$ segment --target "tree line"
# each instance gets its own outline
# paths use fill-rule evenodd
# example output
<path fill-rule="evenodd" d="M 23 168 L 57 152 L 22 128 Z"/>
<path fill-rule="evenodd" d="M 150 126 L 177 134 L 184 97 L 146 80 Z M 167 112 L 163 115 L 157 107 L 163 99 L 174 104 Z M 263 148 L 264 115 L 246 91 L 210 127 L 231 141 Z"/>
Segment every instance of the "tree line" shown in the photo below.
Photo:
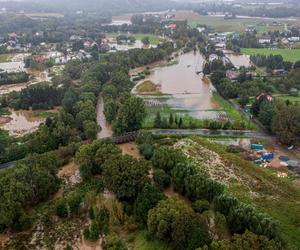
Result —
<path fill-rule="evenodd" d="M 0 72 L 0 85 L 13 84 L 21 83 L 25 83 L 28 82 L 29 78 L 29 75 L 25 72 Z"/>

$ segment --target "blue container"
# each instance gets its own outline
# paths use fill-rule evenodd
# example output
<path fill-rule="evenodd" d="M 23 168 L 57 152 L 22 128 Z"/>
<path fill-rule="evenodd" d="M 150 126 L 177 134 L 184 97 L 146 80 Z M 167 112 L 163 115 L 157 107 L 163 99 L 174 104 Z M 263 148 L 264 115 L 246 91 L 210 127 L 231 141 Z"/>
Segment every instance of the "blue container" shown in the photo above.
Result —
<path fill-rule="evenodd" d="M 274 153 L 270 153 L 272 154 L 266 154 L 262 155 L 261 159 L 262 158 L 264 160 L 270 160 L 274 159 Z"/>
<path fill-rule="evenodd" d="M 256 150 L 260 150 L 264 149 L 264 146 L 259 144 L 251 144 L 251 149 Z"/>

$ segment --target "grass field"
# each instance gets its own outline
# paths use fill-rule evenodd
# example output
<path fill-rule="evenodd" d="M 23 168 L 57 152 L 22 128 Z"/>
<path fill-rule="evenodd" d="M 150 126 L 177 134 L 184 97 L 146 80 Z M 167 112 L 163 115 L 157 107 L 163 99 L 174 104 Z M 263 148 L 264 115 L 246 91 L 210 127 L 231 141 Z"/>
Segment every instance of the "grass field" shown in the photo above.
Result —
<path fill-rule="evenodd" d="M 216 103 L 217 103 L 222 107 L 223 111 L 225 111 L 231 120 L 235 121 L 239 121 L 239 122 L 243 121 L 245 122 L 248 129 L 256 129 L 256 127 L 252 122 L 245 120 L 245 119 L 231 104 L 217 93 L 214 93 L 213 98 Z"/>
<path fill-rule="evenodd" d="M 260 48 L 244 48 L 240 50 L 242 51 L 241 52 L 248 55 L 254 55 L 258 54 L 267 55 L 273 54 L 274 55 L 281 55 L 284 59 L 286 61 L 295 62 L 300 60 L 300 49 L 278 49 Z"/>
<path fill-rule="evenodd" d="M 280 31 L 284 29 L 284 26 L 273 26 L 268 23 L 264 23 L 261 19 L 243 19 L 239 18 L 233 19 L 229 19 L 225 20 L 223 17 L 201 16 L 196 17 L 198 18 L 194 18 L 187 23 L 192 27 L 197 27 L 198 24 L 205 25 L 217 31 L 222 32 L 243 32 L 247 26 L 251 25 L 255 26 L 256 30 L 259 32 L 265 32 L 278 30 Z"/>
<path fill-rule="evenodd" d="M 130 34 L 136 38 L 136 40 L 141 40 L 145 37 L 149 37 L 150 44 L 154 45 L 158 45 L 162 40 L 163 42 L 163 40 L 159 38 L 159 37 L 152 34 L 144 34 L 139 33 L 135 34 Z M 121 34 L 117 33 L 106 33 L 106 36 L 109 38 L 115 38 Z M 127 35 L 127 33 L 124 33 L 124 35 Z"/>
<path fill-rule="evenodd" d="M 152 92 L 156 92 L 158 90 L 157 85 L 156 85 L 151 81 L 147 80 L 137 86 L 137 88 L 136 88 L 139 93 L 143 93 L 148 92 L 146 93 Z"/>
<path fill-rule="evenodd" d="M 50 12 L 52 13 L 28 13 L 24 14 L 28 17 L 35 18 L 48 18 L 52 17 L 59 18 L 63 18 L 64 16 L 64 14 L 60 13 L 54 13 Z"/>
<path fill-rule="evenodd" d="M 288 100 L 293 103 L 300 103 L 300 96 L 289 96 L 285 95 L 283 96 L 279 96 L 275 98 L 281 100 L 285 101 Z"/>
<path fill-rule="evenodd" d="M 137 40 L 141 40 L 145 37 L 149 37 L 150 44 L 155 45 L 157 45 L 163 40 L 158 37 L 154 35 L 150 34 L 133 34 L 133 35 Z"/>
<path fill-rule="evenodd" d="M 11 55 L 9 54 L 0 54 L 0 63 L 2 63 L 9 62 L 11 57 Z"/>

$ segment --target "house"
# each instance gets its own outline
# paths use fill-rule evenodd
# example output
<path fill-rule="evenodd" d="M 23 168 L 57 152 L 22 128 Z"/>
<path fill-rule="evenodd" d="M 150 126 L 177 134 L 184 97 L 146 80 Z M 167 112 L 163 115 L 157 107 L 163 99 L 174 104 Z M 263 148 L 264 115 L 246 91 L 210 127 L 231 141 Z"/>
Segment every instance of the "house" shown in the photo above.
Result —
<path fill-rule="evenodd" d="M 218 43 L 226 43 L 227 39 L 227 37 L 225 33 L 211 33 L 208 35 L 211 42 L 212 41 Z"/>
<path fill-rule="evenodd" d="M 102 51 L 109 51 L 110 49 L 110 45 L 107 43 L 104 42 L 100 44 L 99 49 Z"/>
<path fill-rule="evenodd" d="M 270 101 L 270 102 L 273 101 L 273 97 L 265 92 L 261 92 L 261 93 L 257 95 L 255 99 L 258 101 L 262 100 L 263 99 Z"/>
<path fill-rule="evenodd" d="M 80 36 L 76 35 L 72 35 L 70 38 L 70 41 L 78 41 L 82 39 Z"/>
<path fill-rule="evenodd" d="M 199 32 L 200 33 L 204 32 L 206 29 L 205 27 L 197 27 L 197 29 Z"/>
<path fill-rule="evenodd" d="M 238 33 L 234 33 L 232 36 L 233 41 L 234 40 L 236 40 L 240 39 L 240 34 Z"/>
<path fill-rule="evenodd" d="M 8 33 L 8 38 L 11 40 L 16 40 L 17 36 L 18 35 L 14 32 L 10 33 Z"/>
<path fill-rule="evenodd" d="M 87 42 L 86 40 L 83 44 L 84 48 L 89 48 L 93 46 L 91 46 L 92 42 L 87 40 Z"/>
<path fill-rule="evenodd" d="M 35 61 L 39 62 L 40 63 L 45 61 L 45 56 L 41 54 L 39 54 L 35 56 Z"/>
<path fill-rule="evenodd" d="M 273 69 L 273 74 L 276 75 L 282 75 L 286 72 L 285 71 L 284 69 L 275 69 L 274 71 Z"/>
<path fill-rule="evenodd" d="M 271 44 L 271 38 L 264 37 L 266 38 L 261 38 L 258 40 L 259 44 L 266 45 L 267 44 Z"/>
<path fill-rule="evenodd" d="M 222 50 L 226 49 L 226 43 L 225 42 L 222 42 L 215 44 L 216 49 L 221 49 Z"/>
<path fill-rule="evenodd" d="M 295 43 L 300 41 L 300 37 L 289 37 L 288 39 L 289 43 Z"/>
<path fill-rule="evenodd" d="M 218 55 L 214 54 L 211 54 L 209 57 L 209 62 L 213 62 L 214 60 L 218 60 L 219 59 Z"/>
<path fill-rule="evenodd" d="M 288 45 L 289 44 L 289 40 L 287 38 L 283 38 L 281 41 L 282 44 L 284 45 Z"/>
<path fill-rule="evenodd" d="M 245 32 L 248 33 L 254 33 L 256 30 L 254 26 L 252 25 L 250 25 L 246 27 Z"/>
<path fill-rule="evenodd" d="M 176 29 L 177 27 L 177 25 L 173 23 L 171 24 L 169 24 L 165 25 L 165 28 L 168 29 Z"/>

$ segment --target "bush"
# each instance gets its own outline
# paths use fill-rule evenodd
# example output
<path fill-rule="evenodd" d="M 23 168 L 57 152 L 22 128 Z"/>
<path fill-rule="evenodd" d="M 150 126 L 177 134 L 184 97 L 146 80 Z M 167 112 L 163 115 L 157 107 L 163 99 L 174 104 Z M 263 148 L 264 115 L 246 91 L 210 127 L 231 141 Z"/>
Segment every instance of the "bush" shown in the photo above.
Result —
<path fill-rule="evenodd" d="M 89 213 L 89 217 L 92 221 L 95 217 L 95 215 L 93 207 L 90 207 L 88 213 Z"/>
<path fill-rule="evenodd" d="M 146 160 L 150 160 L 151 159 L 153 155 L 154 147 L 152 145 L 144 143 L 144 144 L 139 145 L 138 150 L 139 148 L 140 153 L 144 156 Z"/>
<path fill-rule="evenodd" d="M 157 170 L 156 169 L 153 175 L 153 178 L 154 182 L 159 188 L 163 190 L 164 189 L 169 186 L 171 182 L 171 178 L 170 177 L 164 170 L 160 169 Z"/>
<path fill-rule="evenodd" d="M 83 233 L 84 237 L 84 239 L 89 240 L 90 236 L 90 232 L 89 228 L 85 228 Z"/>
<path fill-rule="evenodd" d="M 55 209 L 56 211 L 56 215 L 62 218 L 64 218 L 68 217 L 68 212 L 67 203 L 65 198 L 63 198 L 59 200 L 56 203 Z"/>
<path fill-rule="evenodd" d="M 210 206 L 210 203 L 206 200 L 196 200 L 192 205 L 193 210 L 198 213 L 203 213 L 205 211 L 209 210 Z"/>
<path fill-rule="evenodd" d="M 99 224 L 95 221 L 93 221 L 90 227 L 89 232 L 89 240 L 92 241 L 97 241 L 99 239 L 100 229 Z"/>

